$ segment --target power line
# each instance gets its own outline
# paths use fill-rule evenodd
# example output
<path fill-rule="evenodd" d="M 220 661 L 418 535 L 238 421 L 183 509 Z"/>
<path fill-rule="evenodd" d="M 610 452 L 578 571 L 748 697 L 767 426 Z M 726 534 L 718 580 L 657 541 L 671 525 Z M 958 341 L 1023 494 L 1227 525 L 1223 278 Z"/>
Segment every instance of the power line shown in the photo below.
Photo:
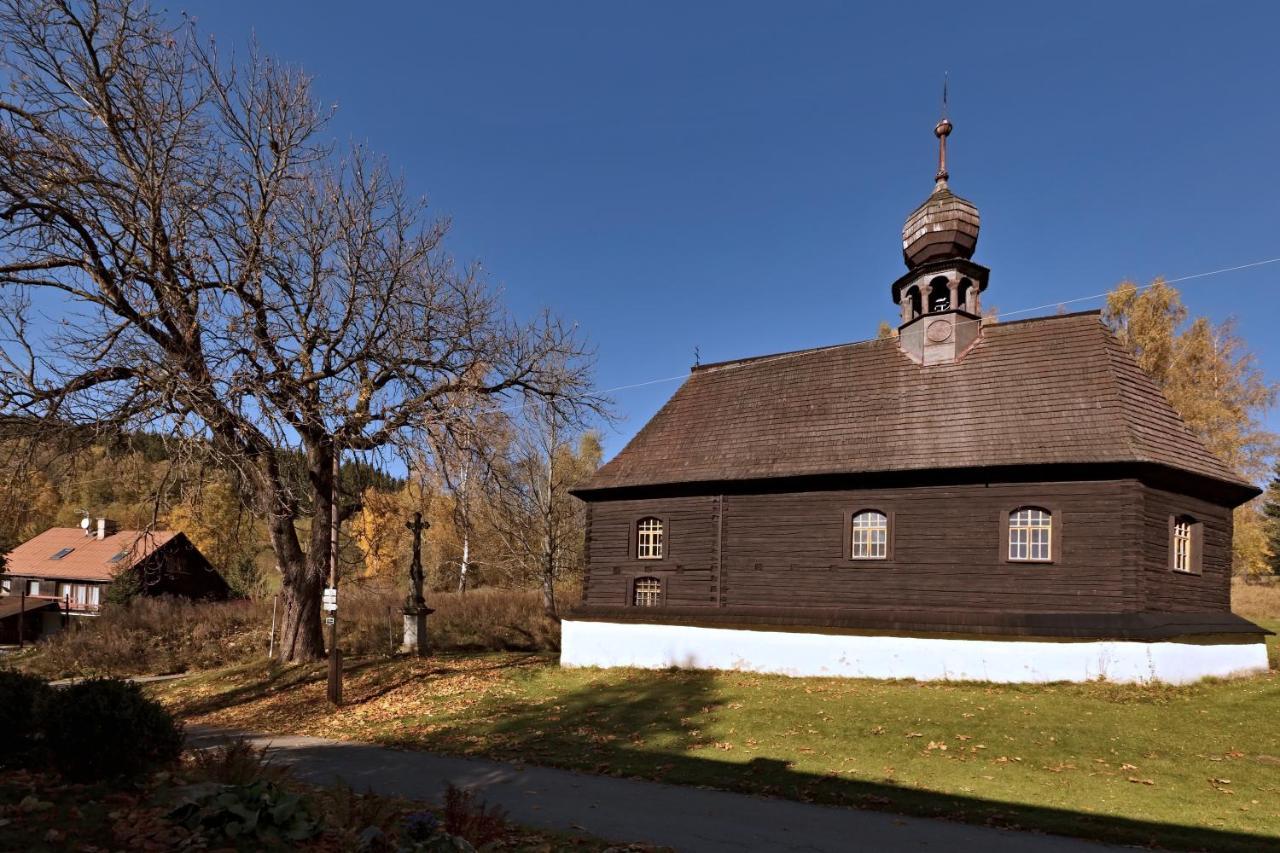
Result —
<path fill-rule="evenodd" d="M 1137 292 L 1142 292 L 1162 284 L 1173 284 L 1273 264 L 1280 263 L 1280 257 L 1276 257 L 1179 277 L 1159 280 L 1137 288 Z M 818 347 L 772 356 L 749 358 L 737 363 L 730 362 L 720 367 L 710 368 L 719 371 L 733 369 L 750 365 L 754 366 L 769 362 L 812 354 L 817 351 L 847 344 L 835 344 L 825 347 Z M 1109 295 L 1111 291 L 1104 291 L 1099 293 L 1005 312 L 998 312 L 997 319 L 1103 298 Z M 687 372 L 680 375 L 615 387 L 599 392 L 604 394 L 687 378 L 694 374 Z M 955 325 L 980 323 L 984 320 L 964 320 Z"/>
<path fill-rule="evenodd" d="M 1137 288 L 1138 293 L 1147 290 L 1161 284 L 1172 284 L 1276 263 L 1280 263 L 1280 257 L 1220 269 L 1169 279 L 1164 279 Z M 1105 291 L 1100 293 L 1008 312 L 1000 312 L 998 316 L 1011 316 L 1049 308 L 1089 301 L 1108 296 L 1111 291 Z"/>

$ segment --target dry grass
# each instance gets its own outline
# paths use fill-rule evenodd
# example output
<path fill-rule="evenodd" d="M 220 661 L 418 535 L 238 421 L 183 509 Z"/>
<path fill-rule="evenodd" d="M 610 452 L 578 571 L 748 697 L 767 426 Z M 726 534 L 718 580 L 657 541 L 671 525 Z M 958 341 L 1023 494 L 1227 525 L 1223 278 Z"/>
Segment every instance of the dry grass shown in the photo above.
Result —
<path fill-rule="evenodd" d="M 1234 579 L 1232 589 L 1232 609 L 1235 613 L 1250 619 L 1268 621 L 1280 621 L 1280 577 L 1247 582 L 1240 578 Z"/>
<path fill-rule="evenodd" d="M 171 598 L 141 598 L 126 606 L 106 607 L 100 617 L 73 620 L 71 627 L 38 643 L 33 650 L 16 658 L 19 668 L 52 678 L 78 676 L 152 674 L 166 674 L 246 662 L 262 655 L 268 639 L 269 621 L 263 622 L 262 606 L 248 601 L 197 603 Z"/>
<path fill-rule="evenodd" d="M 139 599 L 127 606 L 106 607 L 101 616 L 76 622 L 74 627 L 42 641 L 30 651 L 12 659 L 19 668 L 52 678 L 100 675 L 152 675 L 218 668 L 267 658 L 271 621 L 271 602 L 238 601 L 215 603 L 196 603 L 168 598 Z M 484 588 L 464 593 L 431 593 L 429 603 L 437 611 L 428 618 L 429 638 L 434 649 L 450 651 L 553 651 L 559 648 L 559 624 L 542 615 L 540 594 L 536 591 Z M 342 593 L 340 646 L 347 656 L 389 655 L 398 648 L 401 638 L 403 597 L 392 590 L 352 586 Z"/>

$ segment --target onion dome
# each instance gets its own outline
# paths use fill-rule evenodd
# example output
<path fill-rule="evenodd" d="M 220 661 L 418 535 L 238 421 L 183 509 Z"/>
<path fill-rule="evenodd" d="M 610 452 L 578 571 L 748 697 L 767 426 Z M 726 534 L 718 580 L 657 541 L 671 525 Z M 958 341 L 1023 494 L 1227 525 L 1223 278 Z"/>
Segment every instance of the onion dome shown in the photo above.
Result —
<path fill-rule="evenodd" d="M 949 176 L 946 167 L 946 139 L 953 127 L 944 117 L 934 129 L 939 141 L 939 168 L 937 173 L 935 189 L 925 202 L 908 216 L 902 231 L 904 259 L 908 268 L 913 269 L 929 261 L 955 258 L 970 259 L 975 251 L 980 225 L 979 212 L 975 205 L 951 192 L 947 182 Z"/>

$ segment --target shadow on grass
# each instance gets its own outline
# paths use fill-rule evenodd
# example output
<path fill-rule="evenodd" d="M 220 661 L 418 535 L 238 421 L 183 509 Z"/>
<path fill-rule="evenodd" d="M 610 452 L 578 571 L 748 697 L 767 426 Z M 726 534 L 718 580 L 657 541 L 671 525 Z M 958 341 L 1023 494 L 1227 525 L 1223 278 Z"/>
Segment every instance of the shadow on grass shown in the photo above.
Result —
<path fill-rule="evenodd" d="M 1132 819 L 924 790 L 883 782 L 863 781 L 795 770 L 789 762 L 760 756 L 743 763 L 715 759 L 719 746 L 698 729 L 723 703 L 717 695 L 715 673 L 685 670 L 664 673 L 660 679 L 642 673 L 619 684 L 596 685 L 561 696 L 539 706 L 510 706 L 488 727 L 498 748 L 485 749 L 486 754 L 540 764 L 777 797 L 798 801 L 887 811 L 997 827 L 1029 829 L 1067 836 L 1180 849 L 1230 851 L 1280 850 L 1280 838 L 1201 827 Z M 404 745 L 431 748 L 432 744 L 405 739 Z M 738 732 L 733 738 L 740 742 L 747 733 Z M 690 719 L 701 711 L 701 720 Z"/>
<path fill-rule="evenodd" d="M 282 691 L 327 682 L 327 667 L 323 663 L 292 665 L 251 665 L 232 670 L 228 674 L 235 678 L 237 673 L 248 679 L 245 684 L 207 696 L 183 701 L 179 709 L 181 715 L 195 717 L 237 707 L 276 695 Z M 404 666 L 409 660 L 403 657 L 367 657 L 344 661 L 344 703 L 349 705 L 370 702 L 409 684 L 433 677 L 449 676 L 462 671 L 447 657 L 423 659 L 424 668 L 411 669 Z M 469 667 L 466 671 L 476 673 L 515 669 L 546 659 L 538 653 L 510 654 L 489 666 Z M 318 706 L 327 706 L 327 700 L 317 695 L 311 704 Z M 369 675 L 357 685 L 349 683 L 356 675 Z"/>

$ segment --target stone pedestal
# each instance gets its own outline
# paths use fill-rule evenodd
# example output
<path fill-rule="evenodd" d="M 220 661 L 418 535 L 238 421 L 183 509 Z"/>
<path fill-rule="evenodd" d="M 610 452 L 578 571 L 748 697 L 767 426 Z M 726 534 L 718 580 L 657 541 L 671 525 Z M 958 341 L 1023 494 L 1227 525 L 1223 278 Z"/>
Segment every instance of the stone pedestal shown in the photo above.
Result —
<path fill-rule="evenodd" d="M 421 657 L 429 654 L 427 631 L 427 616 L 434 610 L 424 606 L 406 607 L 403 612 L 403 619 L 404 631 L 401 652 Z"/>

